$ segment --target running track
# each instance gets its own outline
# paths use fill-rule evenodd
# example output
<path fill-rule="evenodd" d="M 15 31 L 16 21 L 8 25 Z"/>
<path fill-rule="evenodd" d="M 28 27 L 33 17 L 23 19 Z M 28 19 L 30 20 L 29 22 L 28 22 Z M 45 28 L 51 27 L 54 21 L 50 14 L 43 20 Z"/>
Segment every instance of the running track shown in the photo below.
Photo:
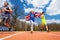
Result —
<path fill-rule="evenodd" d="M 60 40 L 60 32 L 44 32 L 34 31 L 31 35 L 30 31 L 26 32 L 28 31 L 21 31 L 19 32 L 0 32 L 0 40 Z"/>

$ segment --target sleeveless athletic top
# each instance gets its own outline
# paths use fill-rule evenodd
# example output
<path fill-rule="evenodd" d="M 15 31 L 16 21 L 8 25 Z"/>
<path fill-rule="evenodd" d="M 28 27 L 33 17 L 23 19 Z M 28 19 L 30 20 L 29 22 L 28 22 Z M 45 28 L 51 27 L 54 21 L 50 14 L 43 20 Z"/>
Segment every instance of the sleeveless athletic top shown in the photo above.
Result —
<path fill-rule="evenodd" d="M 35 14 L 30 13 L 30 20 L 34 21 Z"/>
<path fill-rule="evenodd" d="M 7 11 L 6 10 L 4 14 L 9 14 L 11 13 Z M 9 10 L 9 6 L 5 6 L 4 9 L 5 7 L 8 11 Z"/>

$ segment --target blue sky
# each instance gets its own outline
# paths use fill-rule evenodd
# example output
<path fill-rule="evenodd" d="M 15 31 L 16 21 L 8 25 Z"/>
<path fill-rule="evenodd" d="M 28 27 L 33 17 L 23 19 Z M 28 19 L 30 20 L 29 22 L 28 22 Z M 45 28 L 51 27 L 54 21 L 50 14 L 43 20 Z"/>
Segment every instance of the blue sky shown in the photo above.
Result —
<path fill-rule="evenodd" d="M 55 23 L 53 22 L 58 23 L 60 23 L 60 8 L 59 10 L 60 6 L 60 3 L 59 5 L 60 0 L 1 0 L 3 1 L 0 0 L 0 4 L 1 6 L 0 7 L 3 6 L 3 3 L 1 2 L 8 1 L 10 5 L 10 6 L 14 7 L 12 6 L 17 6 L 18 8 L 17 7 L 18 11 L 17 9 L 18 14 L 22 15 L 18 17 L 21 18 L 25 17 L 24 16 L 30 12 L 30 10 L 34 10 L 36 12 L 40 12 L 44 11 L 45 12 L 45 16 L 47 20 L 48 23 Z M 40 19 L 38 17 L 38 22 L 40 22 Z M 35 19 L 35 22 L 37 22 L 37 19 Z"/>

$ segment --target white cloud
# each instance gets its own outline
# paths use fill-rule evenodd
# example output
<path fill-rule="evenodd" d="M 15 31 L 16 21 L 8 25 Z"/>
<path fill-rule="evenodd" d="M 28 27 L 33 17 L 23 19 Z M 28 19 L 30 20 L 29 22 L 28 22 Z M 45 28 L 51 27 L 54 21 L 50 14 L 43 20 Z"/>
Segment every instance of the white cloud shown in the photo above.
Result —
<path fill-rule="evenodd" d="M 40 8 L 38 7 L 42 8 L 45 7 L 43 6 L 47 4 L 49 0 L 26 0 L 29 6 L 29 4 L 32 4 L 36 9 L 36 7 Z"/>
<path fill-rule="evenodd" d="M 43 10 L 38 8 L 44 8 L 46 4 L 47 4 L 49 0 L 25 0 L 29 6 L 29 4 L 32 4 L 34 8 L 30 8 L 25 8 L 25 12 L 27 12 L 27 13 L 32 9 L 35 11 L 38 11 L 36 12 Z M 27 6 L 25 5 L 24 5 L 25 7 Z"/>
<path fill-rule="evenodd" d="M 2 7 L 3 6 L 5 1 L 6 1 L 10 4 L 8 5 L 12 7 L 12 4 L 8 1 L 10 0 L 0 0 L 0 7 Z"/>
<path fill-rule="evenodd" d="M 31 10 L 37 12 L 43 12 L 43 10 L 42 9 L 32 8 L 24 8 L 25 12 L 25 13 L 29 13 Z"/>
<path fill-rule="evenodd" d="M 52 20 L 46 20 L 48 24 L 49 23 L 60 23 L 60 20 L 50 19 Z"/>
<path fill-rule="evenodd" d="M 5 0 L 0 0 L 0 6 L 1 8 L 4 4 L 4 1 L 7 1 Z"/>
<path fill-rule="evenodd" d="M 25 13 L 29 13 L 31 10 L 35 10 L 30 8 L 25 8 L 24 7 Z"/>
<path fill-rule="evenodd" d="M 53 15 L 57 15 L 60 14 L 60 4 L 59 3 L 60 3 L 60 0 L 52 0 L 52 2 L 51 3 L 50 6 L 47 9 L 46 13 L 49 15 L 53 16 Z M 32 4 L 34 8 L 31 9 L 37 10 L 35 9 L 44 8 L 46 4 L 49 2 L 49 0 L 25 0 L 29 6 L 29 4 Z M 27 8 L 28 11 L 32 8 Z M 25 12 L 27 12 L 25 7 Z M 26 7 L 26 6 L 25 6 Z"/>
<path fill-rule="evenodd" d="M 60 0 L 52 0 L 52 2 L 48 8 L 47 9 L 47 14 L 53 16 L 51 15 L 56 15 L 60 14 L 60 3 L 59 5 L 60 1 Z"/>

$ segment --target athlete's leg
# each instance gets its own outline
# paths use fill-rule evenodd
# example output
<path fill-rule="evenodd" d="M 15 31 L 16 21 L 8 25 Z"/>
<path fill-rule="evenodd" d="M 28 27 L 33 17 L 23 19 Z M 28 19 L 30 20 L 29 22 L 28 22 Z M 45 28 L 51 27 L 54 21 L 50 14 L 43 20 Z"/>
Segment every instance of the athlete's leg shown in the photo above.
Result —
<path fill-rule="evenodd" d="M 25 20 L 25 31 L 27 31 L 27 24 Z"/>
<path fill-rule="evenodd" d="M 41 23 L 40 30 L 42 31 L 44 27 L 43 23 L 42 25 Z"/>
<path fill-rule="evenodd" d="M 33 31 L 33 22 L 34 21 L 30 20 L 31 24 L 31 34 Z"/>
<path fill-rule="evenodd" d="M 46 23 L 45 25 L 47 33 L 48 31 L 49 33 L 49 29 Z"/>
<path fill-rule="evenodd" d="M 45 20 L 44 24 L 46 28 L 47 33 L 49 30 L 48 26 L 46 21 Z"/>
<path fill-rule="evenodd" d="M 10 21 L 10 17 L 9 17 L 5 18 L 5 20 L 4 25 L 9 28 L 9 31 L 11 31 L 11 28 L 9 23 Z"/>

